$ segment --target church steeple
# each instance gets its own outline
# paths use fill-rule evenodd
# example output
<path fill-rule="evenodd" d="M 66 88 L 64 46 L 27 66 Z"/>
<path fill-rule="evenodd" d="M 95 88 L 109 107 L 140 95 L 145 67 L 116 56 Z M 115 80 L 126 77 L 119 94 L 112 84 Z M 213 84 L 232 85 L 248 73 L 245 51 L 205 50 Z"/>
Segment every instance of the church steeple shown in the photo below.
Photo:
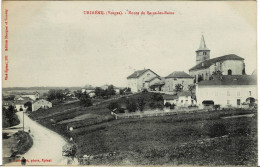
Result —
<path fill-rule="evenodd" d="M 196 64 L 198 64 L 206 60 L 209 60 L 210 58 L 210 50 L 207 48 L 204 37 L 202 34 L 200 45 L 199 48 L 196 52 Z"/>

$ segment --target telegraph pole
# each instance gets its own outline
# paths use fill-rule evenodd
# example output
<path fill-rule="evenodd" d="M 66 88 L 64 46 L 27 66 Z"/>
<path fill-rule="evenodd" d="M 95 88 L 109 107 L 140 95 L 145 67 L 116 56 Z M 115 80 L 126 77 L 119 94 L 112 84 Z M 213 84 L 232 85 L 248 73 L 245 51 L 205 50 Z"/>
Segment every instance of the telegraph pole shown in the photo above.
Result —
<path fill-rule="evenodd" d="M 24 131 L 24 111 L 22 111 L 23 113 L 23 133 Z"/>

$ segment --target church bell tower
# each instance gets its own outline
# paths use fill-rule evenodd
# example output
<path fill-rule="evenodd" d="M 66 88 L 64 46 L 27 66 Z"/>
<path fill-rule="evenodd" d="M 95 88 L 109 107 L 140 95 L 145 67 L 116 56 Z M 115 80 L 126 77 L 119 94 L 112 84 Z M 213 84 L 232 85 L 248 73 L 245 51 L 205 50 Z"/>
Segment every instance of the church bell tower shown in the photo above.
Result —
<path fill-rule="evenodd" d="M 206 60 L 209 60 L 210 58 L 210 51 L 206 46 L 205 39 L 204 41 L 204 37 L 202 34 L 201 41 L 199 48 L 196 52 L 196 64 L 198 64 Z"/>

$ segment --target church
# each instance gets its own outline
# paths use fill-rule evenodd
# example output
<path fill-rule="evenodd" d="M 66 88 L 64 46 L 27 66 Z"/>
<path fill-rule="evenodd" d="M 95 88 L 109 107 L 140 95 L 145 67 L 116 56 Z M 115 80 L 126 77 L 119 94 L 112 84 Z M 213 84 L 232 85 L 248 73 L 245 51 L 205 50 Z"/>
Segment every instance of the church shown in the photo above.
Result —
<path fill-rule="evenodd" d="M 189 70 L 189 74 L 194 77 L 194 83 L 197 83 L 203 80 L 209 80 L 212 78 L 212 74 L 215 72 L 219 71 L 224 75 L 244 75 L 245 73 L 245 67 L 244 58 L 238 56 L 234 54 L 230 54 L 210 59 L 210 49 L 207 48 L 203 34 L 202 36 L 200 45 L 196 53 L 196 65 L 190 69 Z"/>

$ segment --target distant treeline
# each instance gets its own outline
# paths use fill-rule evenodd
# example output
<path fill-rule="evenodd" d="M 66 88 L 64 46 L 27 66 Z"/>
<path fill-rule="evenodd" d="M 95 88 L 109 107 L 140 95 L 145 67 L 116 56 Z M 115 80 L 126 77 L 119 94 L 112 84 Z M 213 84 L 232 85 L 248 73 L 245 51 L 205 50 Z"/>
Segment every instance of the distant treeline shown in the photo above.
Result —
<path fill-rule="evenodd" d="M 58 89 L 69 89 L 69 90 L 73 89 L 73 90 L 77 89 L 81 89 L 81 87 L 9 87 L 1 89 L 4 91 L 22 90 L 43 90 Z"/>

